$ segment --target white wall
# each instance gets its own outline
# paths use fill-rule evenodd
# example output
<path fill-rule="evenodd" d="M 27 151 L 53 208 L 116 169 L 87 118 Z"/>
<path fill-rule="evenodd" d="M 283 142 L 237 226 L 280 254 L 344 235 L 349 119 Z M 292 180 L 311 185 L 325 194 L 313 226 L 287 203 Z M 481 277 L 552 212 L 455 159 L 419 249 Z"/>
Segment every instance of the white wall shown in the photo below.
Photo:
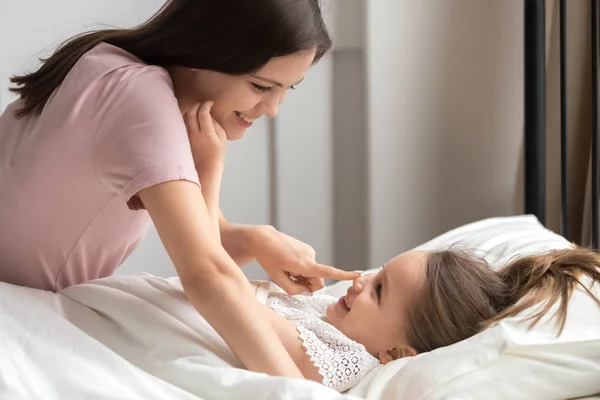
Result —
<path fill-rule="evenodd" d="M 330 6 L 326 12 L 330 33 L 333 43 L 333 51 L 362 50 L 365 44 L 365 32 L 364 32 L 366 21 L 365 12 L 364 14 L 366 0 L 331 0 Z"/>
<path fill-rule="evenodd" d="M 334 258 L 336 267 L 348 270 L 360 270 L 368 267 L 368 197 L 367 188 L 368 166 L 366 111 L 365 37 L 365 0 L 339 0 L 332 3 L 333 27 L 332 34 L 334 45 L 332 53 L 333 64 L 333 151 L 334 177 L 333 181 L 334 251 Z"/>
<path fill-rule="evenodd" d="M 333 173 L 332 154 L 332 65 L 331 58 L 327 57 L 309 71 L 306 78 L 296 91 L 289 93 L 276 120 L 276 175 L 277 225 L 280 230 L 315 247 L 319 262 L 329 264 L 333 263 L 333 232 L 332 199 L 333 195 L 332 182 Z"/>
<path fill-rule="evenodd" d="M 367 80 L 368 93 L 370 266 L 379 265 L 394 255 L 451 228 L 474 220 L 491 216 L 513 214 L 518 201 L 515 197 L 522 137 L 522 43 L 523 5 L 521 0 L 486 1 L 474 0 L 367 0 L 366 22 Z"/>

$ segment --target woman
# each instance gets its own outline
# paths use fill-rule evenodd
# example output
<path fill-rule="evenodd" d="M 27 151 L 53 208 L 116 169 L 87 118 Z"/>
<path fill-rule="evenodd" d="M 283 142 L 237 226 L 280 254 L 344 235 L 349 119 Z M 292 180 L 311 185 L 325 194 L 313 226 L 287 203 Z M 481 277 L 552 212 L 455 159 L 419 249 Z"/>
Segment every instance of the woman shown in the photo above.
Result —
<path fill-rule="evenodd" d="M 152 220 L 176 269 L 191 303 L 225 340 L 248 369 L 276 375 L 303 377 L 262 313 L 249 284 L 238 267 L 256 259 L 279 285 L 291 294 L 323 287 L 323 278 L 353 279 L 356 275 L 316 263 L 314 249 L 267 226 L 239 226 L 228 223 L 218 210 L 209 214 L 200 183 L 214 172 L 207 169 L 209 155 L 199 154 L 189 142 L 183 117 L 199 102 L 214 101 L 211 114 L 230 140 L 240 139 L 256 118 L 276 115 L 287 90 L 300 82 L 308 69 L 331 47 L 317 0 L 171 0 L 147 23 L 130 30 L 104 30 L 81 35 L 66 42 L 35 72 L 12 78 L 19 99 L 7 108 L 0 118 L 0 281 L 52 291 L 112 273 L 138 245 Z"/>

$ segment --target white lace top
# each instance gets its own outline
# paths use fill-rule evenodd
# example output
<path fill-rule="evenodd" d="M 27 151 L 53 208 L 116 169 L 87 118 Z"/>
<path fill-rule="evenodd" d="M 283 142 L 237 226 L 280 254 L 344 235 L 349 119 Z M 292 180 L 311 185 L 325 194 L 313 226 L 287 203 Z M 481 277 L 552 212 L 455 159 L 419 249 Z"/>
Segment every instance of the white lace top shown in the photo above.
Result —
<path fill-rule="evenodd" d="M 379 360 L 367 352 L 364 346 L 350 339 L 323 319 L 327 306 L 338 299 L 328 295 L 300 296 L 291 296 L 281 293 L 269 293 L 266 302 L 268 307 L 295 325 L 307 353 L 323 378 L 321 383 L 342 393 L 358 383 L 365 375 L 379 364 Z"/>

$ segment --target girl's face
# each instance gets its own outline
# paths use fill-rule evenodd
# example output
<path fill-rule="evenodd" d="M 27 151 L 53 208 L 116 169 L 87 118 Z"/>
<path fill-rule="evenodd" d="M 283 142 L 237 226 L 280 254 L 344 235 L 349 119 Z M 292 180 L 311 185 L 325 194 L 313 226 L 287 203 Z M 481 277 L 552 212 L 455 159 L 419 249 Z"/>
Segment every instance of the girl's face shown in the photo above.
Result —
<path fill-rule="evenodd" d="M 168 69 L 174 84 L 176 96 L 183 116 L 195 103 L 213 100 L 214 104 L 211 113 L 213 118 L 223 127 L 229 140 L 236 140 L 242 137 L 255 120 L 265 115 L 272 118 L 277 115 L 279 106 L 285 98 L 287 91 L 291 89 L 301 81 L 313 62 L 315 55 L 315 51 L 303 51 L 297 53 L 272 59 L 260 70 L 254 74 L 238 76 L 229 75 L 207 70 L 196 70 L 180 67 L 172 67 Z"/>
<path fill-rule="evenodd" d="M 348 290 L 346 295 L 341 297 L 338 302 L 330 305 L 326 311 L 327 321 L 349 338 L 364 345 L 368 352 L 377 357 L 384 363 L 400 357 L 415 355 L 416 353 L 407 343 L 409 307 L 413 304 L 421 290 L 424 277 L 424 270 L 427 260 L 427 253 L 419 251 L 410 251 L 400 255 L 389 261 L 379 273 L 363 275 L 353 281 L 353 285 Z"/>

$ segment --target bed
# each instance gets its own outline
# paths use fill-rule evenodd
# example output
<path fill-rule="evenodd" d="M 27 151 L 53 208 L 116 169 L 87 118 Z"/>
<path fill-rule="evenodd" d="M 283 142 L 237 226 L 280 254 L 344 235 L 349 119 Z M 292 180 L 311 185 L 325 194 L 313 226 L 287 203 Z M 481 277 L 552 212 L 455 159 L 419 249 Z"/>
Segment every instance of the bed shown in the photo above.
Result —
<path fill-rule="evenodd" d="M 533 399 L 568 399 L 600 393 L 600 309 L 581 291 L 575 293 L 571 301 L 565 331 L 557 339 L 551 321 L 544 321 L 530 332 L 519 318 L 512 318 L 469 339 L 445 348 L 378 367 L 348 393 L 340 394 L 314 382 L 271 377 L 239 369 L 239 363 L 222 340 L 186 301 L 178 279 L 165 279 L 146 274 L 118 275 L 67 288 L 56 294 L 0 283 L 0 341 L 3 350 L 0 359 L 0 398 L 7 399 L 182 399 L 498 399 L 516 398 Z M 572 246 L 563 237 L 548 230 L 533 215 L 485 219 L 457 228 L 418 247 L 424 249 L 443 248 L 458 242 L 483 252 L 491 265 L 498 266 L 513 256 Z M 350 283 L 338 282 L 322 290 L 333 295 L 342 295 Z"/>
<path fill-rule="evenodd" d="M 379 366 L 347 393 L 340 394 L 314 382 L 272 377 L 243 370 L 223 341 L 186 301 L 178 278 L 165 279 L 146 274 L 112 276 L 52 293 L 0 283 L 0 398 L 5 399 L 207 399 L 399 399 L 422 400 L 460 399 L 549 399 L 600 398 L 600 364 L 600 310 L 582 290 L 576 290 L 571 300 L 565 330 L 557 338 L 552 318 L 547 317 L 530 332 L 520 316 L 508 319 L 473 337 L 449 347 Z M 572 246 L 565 238 L 545 228 L 545 145 L 544 0 L 525 0 L 525 215 L 485 219 L 453 229 L 421 245 L 419 249 L 439 249 L 458 243 L 481 251 L 493 267 L 498 267 L 512 257 Z M 593 246 L 598 249 L 598 165 L 597 158 L 598 116 L 597 90 L 598 52 L 598 0 L 592 0 L 594 7 L 594 69 L 593 189 Z M 337 282 L 322 291 L 337 296 L 346 292 L 349 282 Z"/>

